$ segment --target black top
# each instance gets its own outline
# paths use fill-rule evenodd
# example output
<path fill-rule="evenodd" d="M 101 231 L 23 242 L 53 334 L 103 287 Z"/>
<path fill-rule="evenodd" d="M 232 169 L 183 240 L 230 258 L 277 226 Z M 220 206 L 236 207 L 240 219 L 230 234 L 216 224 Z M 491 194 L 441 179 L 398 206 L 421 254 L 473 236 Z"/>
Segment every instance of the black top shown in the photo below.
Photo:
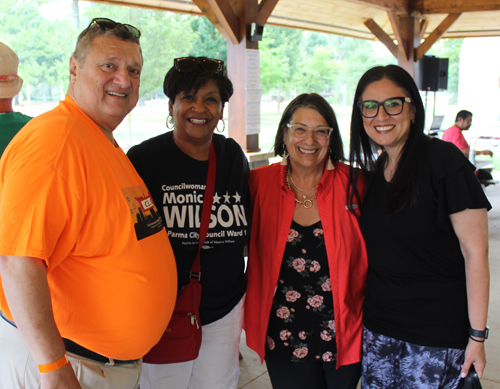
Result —
<path fill-rule="evenodd" d="M 241 147 L 233 140 L 214 133 L 213 141 L 217 157 L 216 183 L 210 224 L 206 239 L 201 252 L 201 272 L 202 296 L 200 310 L 201 321 L 204 326 L 223 317 L 237 304 L 244 294 L 246 289 L 244 270 L 243 248 L 250 234 L 250 199 L 248 187 L 249 165 Z M 190 157 L 180 150 L 173 140 L 173 132 L 167 132 L 131 148 L 127 154 L 149 190 L 165 224 L 177 263 L 179 288 L 188 283 L 190 269 L 197 253 L 199 228 L 203 198 L 208 171 L 208 161 L 199 161 Z"/>
<path fill-rule="evenodd" d="M 302 226 L 293 221 L 289 233 L 282 263 L 277 287 L 273 301 L 267 334 L 267 347 L 269 351 L 277 353 L 288 358 L 293 362 L 320 358 L 325 361 L 336 361 L 335 327 L 332 289 L 327 256 L 321 222 L 307 227 Z"/>
<path fill-rule="evenodd" d="M 360 224 L 366 242 L 369 264 L 369 269 L 364 307 L 364 325 L 371 331 L 397 339 L 424 346 L 451 348 L 466 348 L 469 322 L 468 317 L 464 258 L 450 220 L 449 215 L 468 209 L 492 209 L 474 173 L 474 167 L 454 144 L 432 138 L 429 142 L 427 155 L 423 167 L 417 204 L 393 215 L 387 215 L 384 210 L 387 189 L 390 184 L 386 182 L 382 170 L 378 172 L 370 186 L 362 209 Z"/>

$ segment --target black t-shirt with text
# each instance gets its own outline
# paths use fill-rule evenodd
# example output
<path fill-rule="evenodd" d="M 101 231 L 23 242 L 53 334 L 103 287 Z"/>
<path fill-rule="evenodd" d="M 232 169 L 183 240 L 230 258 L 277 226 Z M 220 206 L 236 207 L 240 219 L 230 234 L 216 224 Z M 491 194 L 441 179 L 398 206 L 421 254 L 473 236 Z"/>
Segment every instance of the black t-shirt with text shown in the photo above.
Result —
<path fill-rule="evenodd" d="M 250 198 L 248 188 L 249 169 L 247 160 L 240 146 L 233 140 L 214 133 L 213 140 L 217 158 L 216 184 L 208 233 L 201 251 L 201 272 L 202 296 L 200 310 L 201 321 L 204 326 L 223 317 L 239 302 L 245 291 L 243 247 L 248 239 L 250 231 Z M 199 161 L 190 157 L 180 150 L 173 139 L 173 132 L 167 132 L 131 148 L 127 154 L 149 190 L 164 222 L 176 259 L 178 274 L 179 288 L 188 283 L 190 270 L 198 249 L 200 221 L 208 169 L 208 161 Z"/>

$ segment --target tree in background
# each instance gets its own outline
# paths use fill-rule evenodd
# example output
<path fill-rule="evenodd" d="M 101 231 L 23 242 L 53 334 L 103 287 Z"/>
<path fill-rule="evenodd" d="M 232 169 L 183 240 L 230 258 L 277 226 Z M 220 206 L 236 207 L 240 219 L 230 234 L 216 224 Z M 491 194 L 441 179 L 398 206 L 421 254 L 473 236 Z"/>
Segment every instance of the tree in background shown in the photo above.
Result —
<path fill-rule="evenodd" d="M 203 56 L 223 60 L 227 64 L 227 47 L 226 40 L 206 17 L 198 16 L 193 16 L 191 20 L 191 28 L 195 38 L 190 51 L 190 55 L 195 56 Z"/>
<path fill-rule="evenodd" d="M 269 94 L 275 98 L 278 103 L 278 112 L 280 112 L 281 103 L 284 97 L 289 97 L 294 91 L 296 87 L 294 83 L 294 79 L 298 64 L 302 55 L 302 31 L 293 29 L 282 28 L 270 26 L 266 26 L 263 39 L 259 45 L 261 70 L 261 85 L 264 94 Z"/>
<path fill-rule="evenodd" d="M 332 90 L 335 84 L 335 80 L 339 72 L 338 65 L 334 54 L 335 48 L 328 46 L 318 45 L 312 48 L 312 54 L 303 57 L 299 65 L 299 70 L 295 75 L 295 83 L 297 86 L 297 92 L 300 93 L 304 92 L 321 94 Z"/>
<path fill-rule="evenodd" d="M 38 98 L 45 102 L 60 98 L 59 91 L 62 87 L 64 93 L 67 89 L 69 80 L 68 73 L 69 58 L 74 48 L 74 37 L 76 31 L 72 28 L 70 19 L 53 23 L 42 16 L 39 11 L 39 7 L 51 2 L 47 0 L 22 0 L 14 2 L 7 0 L 0 0 L 0 40 L 10 46 L 20 58 L 19 72 L 25 82 L 21 93 L 26 97 L 28 85 L 32 85 L 31 92 L 34 98 Z M 46 86 L 46 88 L 41 88 L 40 92 L 34 93 L 34 86 Z M 56 96 L 51 96 L 52 90 L 51 86 L 58 91 Z"/>

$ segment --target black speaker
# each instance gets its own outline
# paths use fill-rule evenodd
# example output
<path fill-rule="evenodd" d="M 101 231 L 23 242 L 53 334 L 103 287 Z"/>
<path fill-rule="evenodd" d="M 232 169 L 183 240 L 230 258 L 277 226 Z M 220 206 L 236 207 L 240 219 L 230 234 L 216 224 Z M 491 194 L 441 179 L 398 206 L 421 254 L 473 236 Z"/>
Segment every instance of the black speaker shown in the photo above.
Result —
<path fill-rule="evenodd" d="M 251 22 L 250 41 L 261 41 L 263 36 L 264 28 L 264 24 L 252 23 Z"/>
<path fill-rule="evenodd" d="M 419 62 L 419 80 L 418 84 L 419 90 L 426 91 L 431 91 L 446 90 L 448 82 L 448 72 L 449 58 L 437 58 L 433 56 L 423 56 Z"/>

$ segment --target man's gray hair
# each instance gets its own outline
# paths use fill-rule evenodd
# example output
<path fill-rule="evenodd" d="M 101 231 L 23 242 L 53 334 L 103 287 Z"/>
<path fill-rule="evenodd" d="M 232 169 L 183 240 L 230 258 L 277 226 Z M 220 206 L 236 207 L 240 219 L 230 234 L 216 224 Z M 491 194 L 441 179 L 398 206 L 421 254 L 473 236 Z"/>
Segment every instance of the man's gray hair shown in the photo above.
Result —
<path fill-rule="evenodd" d="M 113 29 L 106 29 L 99 27 L 98 23 L 94 23 L 79 34 L 74 53 L 72 55 L 78 60 L 80 68 L 83 67 L 83 64 L 87 55 L 90 51 L 92 47 L 92 43 L 95 38 L 112 36 L 122 40 L 136 43 L 139 47 L 142 56 L 139 38 L 137 38 L 129 31 L 124 27 L 120 26 Z"/>

